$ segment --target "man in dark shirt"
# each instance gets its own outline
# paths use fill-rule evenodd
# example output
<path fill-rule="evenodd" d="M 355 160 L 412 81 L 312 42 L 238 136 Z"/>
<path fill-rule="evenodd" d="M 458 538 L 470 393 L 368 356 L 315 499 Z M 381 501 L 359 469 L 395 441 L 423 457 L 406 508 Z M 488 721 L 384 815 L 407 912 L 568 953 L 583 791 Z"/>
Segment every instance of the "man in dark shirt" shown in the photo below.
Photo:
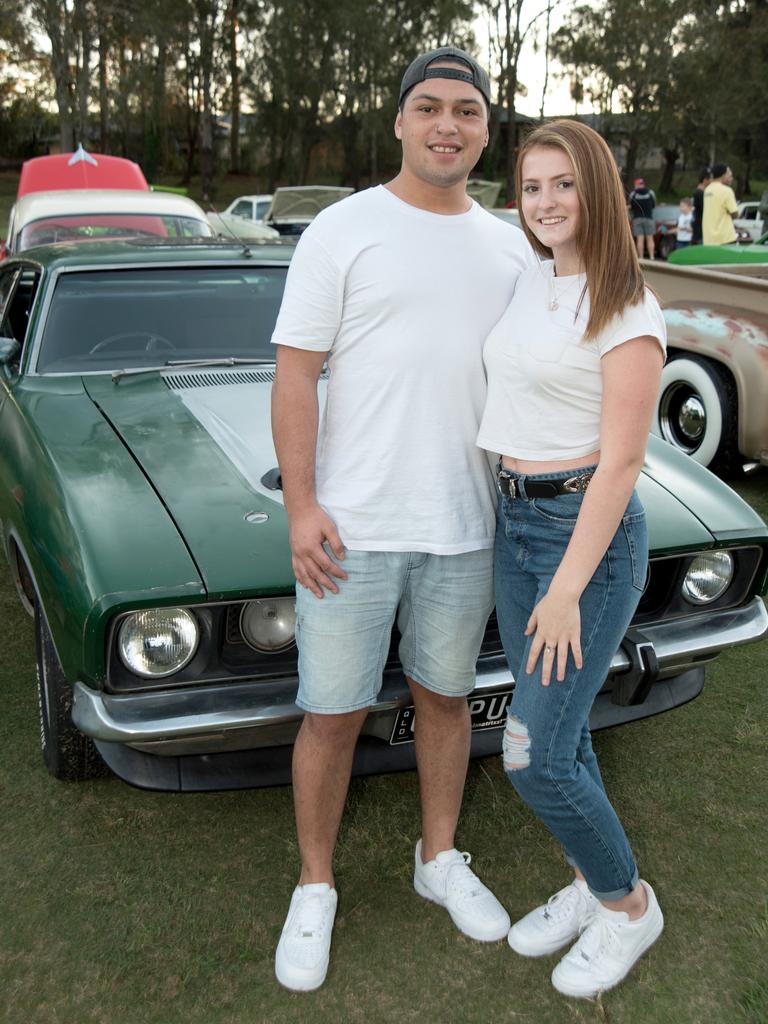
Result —
<path fill-rule="evenodd" d="M 646 186 L 643 178 L 637 178 L 634 182 L 634 187 L 629 196 L 629 207 L 632 220 L 632 228 L 636 243 L 639 257 L 642 258 L 644 243 L 647 249 L 648 259 L 654 259 L 654 241 L 655 225 L 653 213 L 656 203 L 655 192 Z"/>
<path fill-rule="evenodd" d="M 693 196 L 692 244 L 702 244 L 702 239 L 703 206 L 704 198 L 704 191 L 712 180 L 712 173 L 711 168 L 705 167 L 700 172 L 698 185 L 694 191 Z"/>

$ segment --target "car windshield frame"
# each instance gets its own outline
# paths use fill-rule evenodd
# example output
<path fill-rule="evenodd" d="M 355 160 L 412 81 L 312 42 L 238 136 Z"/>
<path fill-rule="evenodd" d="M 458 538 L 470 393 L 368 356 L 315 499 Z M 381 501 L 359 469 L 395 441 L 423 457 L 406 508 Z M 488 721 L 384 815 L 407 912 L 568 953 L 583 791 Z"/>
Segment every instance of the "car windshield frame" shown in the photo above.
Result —
<path fill-rule="evenodd" d="M 138 370 L 161 370 L 174 361 L 241 359 L 256 362 L 274 362 L 274 348 L 271 339 L 285 284 L 288 262 L 279 261 L 259 263 L 157 263 L 61 268 L 49 284 L 29 360 L 27 373 L 45 377 L 99 374 Z"/>

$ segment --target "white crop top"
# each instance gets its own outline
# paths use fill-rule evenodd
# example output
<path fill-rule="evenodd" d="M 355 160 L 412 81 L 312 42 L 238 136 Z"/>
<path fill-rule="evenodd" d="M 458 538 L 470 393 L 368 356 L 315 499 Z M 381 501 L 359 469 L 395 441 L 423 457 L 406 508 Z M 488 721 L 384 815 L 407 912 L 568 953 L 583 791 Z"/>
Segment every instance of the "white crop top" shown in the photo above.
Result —
<path fill-rule="evenodd" d="M 599 449 L 602 394 L 601 357 L 621 343 L 642 336 L 653 336 L 666 353 L 666 330 L 663 315 L 655 296 L 646 288 L 645 299 L 611 321 L 595 340 L 582 341 L 589 314 L 589 298 L 587 293 L 576 316 L 579 298 L 587 280 L 584 274 L 557 278 L 550 260 L 525 270 L 518 278 L 511 303 L 485 341 L 484 358 L 489 388 L 476 444 L 492 453 L 534 461 L 563 460 L 587 455 Z"/>

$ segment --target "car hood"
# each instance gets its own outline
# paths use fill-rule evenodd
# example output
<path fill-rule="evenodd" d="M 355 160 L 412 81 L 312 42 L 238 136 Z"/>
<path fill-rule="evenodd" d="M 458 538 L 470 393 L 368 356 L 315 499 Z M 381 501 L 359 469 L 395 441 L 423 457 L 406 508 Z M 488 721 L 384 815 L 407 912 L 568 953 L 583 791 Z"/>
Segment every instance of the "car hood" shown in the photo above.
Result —
<path fill-rule="evenodd" d="M 758 514 L 731 488 L 703 466 L 660 438 L 651 435 L 648 445 L 646 458 L 638 488 L 648 510 L 652 549 L 657 551 L 671 546 L 669 542 L 678 531 L 672 520 L 682 523 L 681 514 L 683 509 L 718 543 L 764 538 L 768 535 L 768 529 Z M 670 506 L 666 512 L 657 492 L 663 489 L 673 500 L 678 513 Z M 691 539 L 689 546 L 695 547 L 696 533 L 689 524 L 686 529 Z M 647 485 L 652 482 L 657 489 L 645 499 Z M 655 503 L 649 508 L 649 502 Z"/>
<path fill-rule="evenodd" d="M 328 186 L 298 186 L 296 187 L 279 187 L 274 193 L 271 204 L 265 216 L 265 221 L 308 221 L 314 218 L 320 211 L 351 194 L 354 190 L 348 187 Z"/>
<path fill-rule="evenodd" d="M 277 467 L 270 426 L 270 395 L 274 372 L 273 366 L 246 368 L 211 368 L 179 369 L 123 377 L 115 384 L 108 374 L 85 379 L 87 390 L 144 472 L 180 531 L 212 600 L 287 590 L 294 582 L 287 540 L 287 522 L 281 494 L 262 483 L 264 475 Z M 724 483 L 664 442 L 652 437 L 638 490 L 647 510 L 651 549 L 656 554 L 711 547 L 716 541 L 765 536 L 767 530 L 757 515 Z M 326 388 L 321 381 L 320 397 L 323 402 Z"/>
<path fill-rule="evenodd" d="M 126 445 L 159 496 L 184 539 L 211 599 L 284 591 L 294 584 L 287 538 L 287 523 L 281 493 L 263 486 L 260 478 L 277 464 L 271 437 L 269 414 L 273 367 L 224 370 L 189 370 L 126 376 L 115 383 L 108 374 L 85 379 L 89 394 Z"/>

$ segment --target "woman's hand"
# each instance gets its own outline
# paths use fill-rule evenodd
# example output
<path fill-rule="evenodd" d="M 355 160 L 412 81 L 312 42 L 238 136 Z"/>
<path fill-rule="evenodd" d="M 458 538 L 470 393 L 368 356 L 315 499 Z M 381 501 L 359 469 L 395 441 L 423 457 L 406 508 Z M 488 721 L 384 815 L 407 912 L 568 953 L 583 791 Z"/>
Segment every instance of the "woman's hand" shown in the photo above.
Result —
<path fill-rule="evenodd" d="M 550 590 L 533 609 L 524 634 L 533 637 L 526 669 L 527 674 L 532 674 L 540 655 L 542 655 L 541 682 L 545 687 L 550 684 L 554 660 L 557 655 L 557 680 L 562 682 L 565 677 L 569 647 L 572 652 L 576 668 L 580 670 L 583 664 L 580 640 L 580 613 L 578 599 L 571 596 L 561 595 Z"/>

